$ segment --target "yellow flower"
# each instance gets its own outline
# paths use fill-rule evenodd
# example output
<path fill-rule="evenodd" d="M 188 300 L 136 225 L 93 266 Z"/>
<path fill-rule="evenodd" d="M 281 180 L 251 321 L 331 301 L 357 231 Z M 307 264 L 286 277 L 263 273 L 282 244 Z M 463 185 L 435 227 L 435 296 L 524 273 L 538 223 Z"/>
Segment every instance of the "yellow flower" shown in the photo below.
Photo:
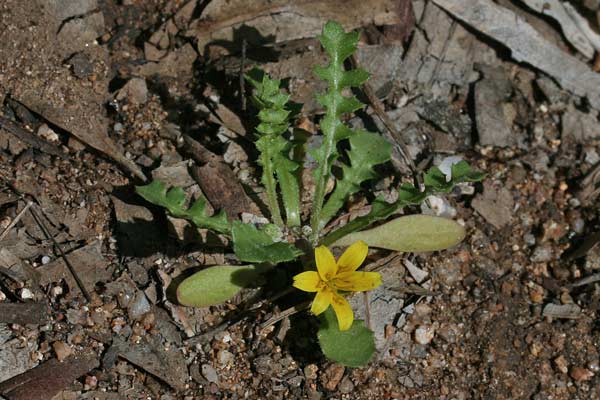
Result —
<path fill-rule="evenodd" d="M 320 246 L 315 249 L 315 256 L 317 271 L 307 271 L 294 276 L 293 286 L 301 290 L 309 292 L 317 292 L 311 307 L 312 314 L 319 315 L 332 305 L 338 319 L 339 329 L 343 331 L 350 328 L 354 319 L 353 312 L 348 302 L 339 292 L 357 292 L 370 290 L 375 288 L 381 284 L 381 275 L 376 272 L 357 272 L 358 267 L 364 262 L 368 252 L 368 246 L 362 241 L 357 241 L 349 247 L 336 262 L 335 258 L 328 248 L 324 246 Z"/>

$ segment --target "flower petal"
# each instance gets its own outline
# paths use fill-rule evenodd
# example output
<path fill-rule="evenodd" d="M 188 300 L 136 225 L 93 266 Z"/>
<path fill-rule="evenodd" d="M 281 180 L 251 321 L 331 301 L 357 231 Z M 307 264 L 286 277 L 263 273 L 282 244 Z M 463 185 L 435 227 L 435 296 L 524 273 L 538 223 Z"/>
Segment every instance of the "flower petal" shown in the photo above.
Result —
<path fill-rule="evenodd" d="M 339 259 L 337 263 L 339 269 L 339 273 L 356 271 L 357 268 L 363 263 L 367 256 L 368 252 L 368 247 L 366 243 L 360 240 L 349 246 Z"/>
<path fill-rule="evenodd" d="M 343 291 L 347 291 L 358 292 L 371 290 L 381 285 L 382 281 L 381 275 L 377 272 L 351 272 L 337 275 L 335 281 L 332 282 L 336 289 Z"/>
<path fill-rule="evenodd" d="M 293 281 L 293 286 L 301 290 L 308 292 L 314 292 L 318 291 L 319 287 L 322 282 L 319 275 L 316 271 L 308 271 L 296 275 L 293 277 L 294 283 Z"/>
<path fill-rule="evenodd" d="M 327 286 L 322 290 L 318 291 L 312 303 L 311 311 L 314 315 L 318 315 L 325 311 L 328 308 L 332 301 L 333 293 Z"/>
<path fill-rule="evenodd" d="M 333 278 L 336 274 L 338 269 L 337 264 L 333 255 L 329 249 L 325 246 L 321 245 L 315 249 L 315 259 L 318 272 L 322 280 L 326 282 Z"/>
<path fill-rule="evenodd" d="M 353 311 L 350 305 L 346 299 L 340 295 L 334 292 L 332 299 L 332 303 L 331 303 L 336 314 L 340 331 L 344 331 L 349 329 L 352 325 L 354 318 Z"/>

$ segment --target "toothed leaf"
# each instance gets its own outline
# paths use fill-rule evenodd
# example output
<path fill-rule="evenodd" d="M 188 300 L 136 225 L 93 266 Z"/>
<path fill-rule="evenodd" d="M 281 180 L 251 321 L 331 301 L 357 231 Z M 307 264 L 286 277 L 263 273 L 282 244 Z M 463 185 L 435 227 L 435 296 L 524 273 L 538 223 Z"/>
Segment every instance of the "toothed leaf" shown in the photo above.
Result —
<path fill-rule="evenodd" d="M 185 208 L 186 197 L 183 189 L 177 187 L 168 189 L 166 185 L 159 180 L 155 180 L 149 184 L 144 186 L 136 186 L 136 192 L 149 202 L 165 208 L 174 217 L 187 219 L 191 221 L 200 228 L 205 228 L 213 230 L 220 233 L 230 233 L 230 225 L 224 212 L 222 211 L 215 215 L 211 216 L 206 212 L 206 201 L 202 198 L 195 201 L 189 208 Z"/>
<path fill-rule="evenodd" d="M 293 260 L 303 253 L 290 243 L 284 242 L 274 242 L 271 236 L 267 233 L 258 229 L 254 225 L 246 224 L 234 220 L 232 228 L 232 236 L 234 247 L 234 252 L 240 261 L 248 262 L 261 263 L 265 262 L 273 264 Z"/>
<path fill-rule="evenodd" d="M 277 185 L 278 183 L 286 213 L 286 224 L 291 227 L 300 225 L 300 202 L 299 177 L 297 172 L 299 165 L 289 157 L 293 144 L 282 136 L 289 128 L 293 105 L 288 104 L 289 96 L 281 92 L 279 80 L 272 79 L 262 71 L 253 70 L 245 77 L 256 89 L 253 97 L 254 103 L 259 109 L 258 117 L 261 122 L 256 128 L 259 137 L 256 144 L 260 154 L 258 162 L 263 168 L 262 182 L 266 189 L 268 204 L 274 221 L 279 225 L 283 224 L 277 196 Z"/>
<path fill-rule="evenodd" d="M 424 190 L 422 191 L 411 184 L 406 183 L 400 186 L 398 200 L 393 203 L 387 203 L 381 198 L 376 199 L 372 206 L 372 210 L 368 215 L 356 218 L 344 226 L 334 231 L 321 240 L 321 244 L 330 245 L 349 234 L 366 228 L 374 222 L 387 218 L 402 208 L 409 205 L 418 205 L 430 195 L 437 193 L 444 193 L 448 192 L 455 186 L 460 183 L 481 181 L 485 178 L 485 174 L 472 169 L 467 162 L 463 161 L 452 166 L 453 173 L 450 181 L 446 181 L 446 175 L 436 167 L 432 167 L 424 176 Z"/>
<path fill-rule="evenodd" d="M 324 27 L 322 33 L 319 37 L 320 42 L 332 61 L 341 63 L 355 51 L 359 36 L 359 32 L 352 32 L 346 33 L 341 25 L 334 21 L 328 21 Z"/>
<path fill-rule="evenodd" d="M 451 170 L 451 180 L 459 182 L 479 182 L 485 178 L 485 173 L 472 169 L 470 165 L 464 160 L 452 165 Z"/>
<path fill-rule="evenodd" d="M 391 156 L 391 145 L 382 137 L 376 134 L 364 131 L 358 131 L 349 138 L 350 150 L 348 154 L 350 165 L 343 165 L 343 178 L 337 181 L 335 189 L 323 207 L 320 227 L 323 228 L 342 206 L 348 197 L 359 190 L 361 183 L 377 176 L 373 170 L 373 166 L 387 162 Z"/>
<path fill-rule="evenodd" d="M 359 36 L 357 32 L 346 33 L 340 24 L 330 21 L 324 27 L 319 39 L 330 60 L 328 65 L 315 67 L 315 74 L 327 82 L 328 86 L 327 92 L 317 95 L 317 101 L 326 109 L 326 113 L 319 124 L 324 137 L 322 146 L 311 153 L 317 164 L 314 174 L 315 182 L 315 191 L 311 219 L 311 225 L 313 232 L 312 240 L 315 241 L 324 222 L 328 221 L 339 208 L 347 196 L 357 190 L 361 182 L 372 177 L 369 172 L 373 166 L 380 162 L 371 163 L 367 157 L 367 165 L 363 165 L 357 162 L 352 162 L 352 168 L 345 168 L 342 182 L 338 191 L 327 204 L 325 209 L 322 208 L 325 201 L 325 187 L 331 175 L 331 167 L 338 156 L 337 145 L 340 140 L 349 138 L 352 143 L 352 137 L 361 136 L 361 132 L 354 132 L 341 121 L 342 115 L 355 112 L 364 106 L 355 96 L 343 96 L 344 89 L 361 85 L 368 79 L 369 75 L 366 71 L 359 69 L 344 71 L 344 61 L 355 51 Z M 357 153 L 351 157 L 359 159 Z M 389 157 L 386 150 L 383 154 Z"/>
<path fill-rule="evenodd" d="M 451 190 L 454 185 L 451 181 L 446 181 L 446 175 L 437 167 L 432 167 L 424 176 L 424 183 L 426 187 L 431 187 L 433 191 L 440 192 L 447 192 Z"/>

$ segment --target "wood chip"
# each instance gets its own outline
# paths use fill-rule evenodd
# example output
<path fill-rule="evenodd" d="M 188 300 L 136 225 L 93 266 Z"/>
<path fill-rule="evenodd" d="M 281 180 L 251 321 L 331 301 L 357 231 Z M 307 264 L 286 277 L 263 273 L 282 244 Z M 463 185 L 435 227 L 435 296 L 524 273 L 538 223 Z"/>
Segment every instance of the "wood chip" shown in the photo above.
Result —
<path fill-rule="evenodd" d="M 203 10 L 200 18 L 192 22 L 189 29 L 185 34 L 189 36 L 195 36 L 198 43 L 198 49 L 202 52 L 207 44 L 216 40 L 223 40 L 232 41 L 235 35 L 245 34 L 250 29 L 257 32 L 260 36 L 276 43 L 298 39 L 314 37 L 320 34 L 322 27 L 327 20 L 335 19 L 348 30 L 371 24 L 386 25 L 398 24 L 402 21 L 396 12 L 396 0 L 378 0 L 374 1 L 348 0 L 344 2 L 344 12 L 340 12 L 340 5 L 336 2 L 332 2 L 328 0 L 299 0 L 291 2 L 287 0 L 259 0 L 251 2 L 244 0 L 216 0 L 210 2 Z"/>
<path fill-rule="evenodd" d="M 0 303 L 0 323 L 17 324 L 21 325 L 32 324 L 45 324 L 48 320 L 48 306 L 44 303 Z"/>
<path fill-rule="evenodd" d="M 196 166 L 191 168 L 191 176 L 196 180 L 212 206 L 216 210 L 224 210 L 230 219 L 237 219 L 241 213 L 246 212 L 261 216 L 261 211 L 245 192 L 242 186 L 232 170 L 226 163 L 217 161 L 212 161 L 201 167 Z"/>
<path fill-rule="evenodd" d="M 566 39 L 582 54 L 589 60 L 593 57 L 595 49 L 587 38 L 567 11 L 562 2 L 558 0 L 521 0 L 535 11 L 551 17 L 559 23 Z"/>
<path fill-rule="evenodd" d="M 4 382 L 0 383 L 0 394 L 4 396 L 9 400 L 50 400 L 59 392 L 67 387 L 82 375 L 99 366 L 99 361 L 96 355 L 91 353 L 70 357 L 61 363 L 56 359 L 52 359 L 26 372 L 16 376 Z"/>
<path fill-rule="evenodd" d="M 151 339 L 149 341 L 143 340 L 134 345 L 123 341 L 115 341 L 113 345 L 107 352 L 103 361 L 104 366 L 106 367 L 115 361 L 117 356 L 123 358 L 131 363 L 165 382 L 175 389 L 180 390 L 185 389 L 188 376 L 188 372 L 183 355 L 177 351 L 167 351 L 164 346 Z"/>
<path fill-rule="evenodd" d="M 559 305 L 550 303 L 545 306 L 542 313 L 544 317 L 548 317 L 562 319 L 577 319 L 581 317 L 581 309 L 578 305 L 574 304 L 567 304 Z"/>
<path fill-rule="evenodd" d="M 511 11 L 494 3 L 490 0 L 433 0 L 434 3 L 465 23 L 506 46 L 511 50 L 511 55 L 516 61 L 527 63 L 543 71 L 556 79 L 563 88 L 579 96 L 586 96 L 593 107 L 600 108 L 600 76 L 592 71 L 587 65 L 571 55 L 564 52 L 548 41 L 525 20 Z"/>
<path fill-rule="evenodd" d="M 107 268 L 108 262 L 101 253 L 100 242 L 95 242 L 65 255 L 67 257 L 82 281 L 83 284 L 89 292 L 93 292 L 95 287 L 96 282 L 110 280 L 112 276 L 111 272 Z M 72 275 L 69 271 L 63 259 L 59 258 L 57 260 L 42 266 L 37 269 L 40 273 L 40 284 L 45 285 L 65 279 L 71 290 L 78 290 L 78 286 Z"/>

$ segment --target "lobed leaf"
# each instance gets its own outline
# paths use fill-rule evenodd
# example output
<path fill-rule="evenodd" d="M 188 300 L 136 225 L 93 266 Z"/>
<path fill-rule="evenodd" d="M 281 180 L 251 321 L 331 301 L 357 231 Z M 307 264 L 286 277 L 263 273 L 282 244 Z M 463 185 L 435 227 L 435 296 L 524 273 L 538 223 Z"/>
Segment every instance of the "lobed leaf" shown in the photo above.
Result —
<path fill-rule="evenodd" d="M 283 224 L 277 196 L 277 185 L 278 183 L 286 213 L 286 222 L 288 226 L 300 226 L 300 186 L 297 172 L 299 165 L 289 157 L 292 147 L 292 143 L 281 135 L 289 130 L 292 107 L 289 103 L 289 96 L 280 91 L 280 80 L 271 79 L 268 75 L 258 70 L 254 70 L 245 77 L 255 88 L 253 99 L 254 103 L 259 109 L 258 117 L 261 122 L 256 128 L 259 138 L 256 143 L 260 154 L 258 163 L 263 167 L 262 182 L 266 190 L 268 204 L 274 221 L 279 225 Z"/>
<path fill-rule="evenodd" d="M 349 138 L 350 146 L 350 150 L 348 154 L 350 165 L 343 165 L 343 175 L 342 179 L 337 181 L 335 189 L 326 202 L 322 210 L 321 217 L 320 228 L 324 227 L 343 205 L 346 199 L 352 194 L 360 190 L 360 185 L 365 181 L 376 177 L 373 166 L 387 162 L 391 157 L 391 146 L 384 138 L 379 135 L 365 131 L 358 131 Z"/>
<path fill-rule="evenodd" d="M 210 229 L 220 233 L 228 234 L 230 231 L 230 225 L 224 212 L 222 211 L 215 215 L 209 216 L 206 210 L 206 199 L 200 198 L 193 203 L 189 208 L 185 209 L 186 195 L 182 188 L 175 187 L 170 189 L 163 183 L 158 180 L 154 180 L 150 184 L 142 186 L 136 186 L 136 192 L 149 202 L 165 208 L 174 217 L 187 219 L 194 223 L 197 227 Z"/>
<path fill-rule="evenodd" d="M 466 233 L 464 227 L 451 219 L 427 215 L 411 215 L 398 218 L 372 229 L 352 233 L 335 242 L 333 246 L 345 247 L 361 239 L 370 247 L 380 248 L 402 252 L 426 252 L 443 250 L 455 246 L 463 240 Z"/>
<path fill-rule="evenodd" d="M 181 282 L 177 289 L 177 297 L 178 301 L 181 305 L 195 307 L 206 307 L 223 303 L 233 297 L 243 288 L 257 281 L 260 273 L 254 265 L 237 266 L 223 265 L 218 266 L 213 266 L 202 270 L 190 276 Z"/>
<path fill-rule="evenodd" d="M 271 236 L 267 233 L 257 229 L 254 225 L 242 223 L 238 221 L 234 221 L 232 227 L 232 239 L 236 256 L 242 261 L 246 262 L 263 263 L 270 263 L 274 264 L 293 260 L 303 253 L 290 243 L 284 242 L 275 242 Z"/>
<path fill-rule="evenodd" d="M 368 215 L 357 218 L 340 228 L 327 235 L 320 243 L 326 245 L 330 245 L 346 235 L 366 228 L 374 222 L 387 218 L 402 208 L 409 205 L 418 205 L 430 195 L 440 192 L 448 192 L 455 186 L 460 183 L 467 182 L 478 182 L 485 178 L 485 174 L 472 169 L 466 161 L 462 161 L 452 166 L 452 177 L 448 182 L 446 176 L 436 167 L 431 168 L 425 175 L 424 180 L 425 185 L 424 190 L 420 190 L 411 184 L 405 183 L 400 187 L 397 201 L 393 203 L 386 203 L 381 197 L 376 199 L 373 204 L 371 211 Z"/>
<path fill-rule="evenodd" d="M 320 346 L 323 353 L 328 359 L 349 367 L 361 367 L 366 365 L 372 357 L 375 351 L 375 345 L 373 332 L 366 328 L 363 321 L 359 320 L 354 320 L 352 326 L 347 331 L 340 331 L 334 311 L 330 307 L 320 315 L 321 324 L 317 334 Z"/>
<path fill-rule="evenodd" d="M 324 225 L 339 209 L 348 196 L 359 188 L 362 181 L 373 177 L 372 168 L 376 163 L 374 158 L 365 157 L 360 155 L 365 143 L 356 144 L 367 136 L 365 131 L 354 131 L 345 125 L 340 118 L 345 114 L 354 112 L 364 106 L 355 96 L 344 96 L 344 89 L 361 85 L 368 79 L 369 75 L 365 70 L 357 69 L 348 71 L 344 70 L 344 61 L 356 50 L 356 46 L 359 36 L 357 32 L 346 33 L 340 24 L 330 21 L 324 27 L 319 39 L 330 60 L 328 65 L 315 67 L 315 74 L 328 83 L 328 91 L 317 96 L 317 101 L 326 108 L 326 113 L 319 124 L 324 136 L 322 146 L 310 152 L 317 164 L 314 174 L 315 182 L 315 187 L 311 217 L 312 238 L 313 244 L 317 241 L 320 230 Z M 325 187 L 331 175 L 331 167 L 339 155 L 337 151 L 338 141 L 350 138 L 352 148 L 350 157 L 363 161 L 368 161 L 366 165 L 351 160 L 351 168 L 344 168 L 344 177 L 338 184 L 339 188 L 325 204 Z M 378 142 L 379 147 L 383 150 L 383 155 L 389 158 L 387 147 Z"/>

